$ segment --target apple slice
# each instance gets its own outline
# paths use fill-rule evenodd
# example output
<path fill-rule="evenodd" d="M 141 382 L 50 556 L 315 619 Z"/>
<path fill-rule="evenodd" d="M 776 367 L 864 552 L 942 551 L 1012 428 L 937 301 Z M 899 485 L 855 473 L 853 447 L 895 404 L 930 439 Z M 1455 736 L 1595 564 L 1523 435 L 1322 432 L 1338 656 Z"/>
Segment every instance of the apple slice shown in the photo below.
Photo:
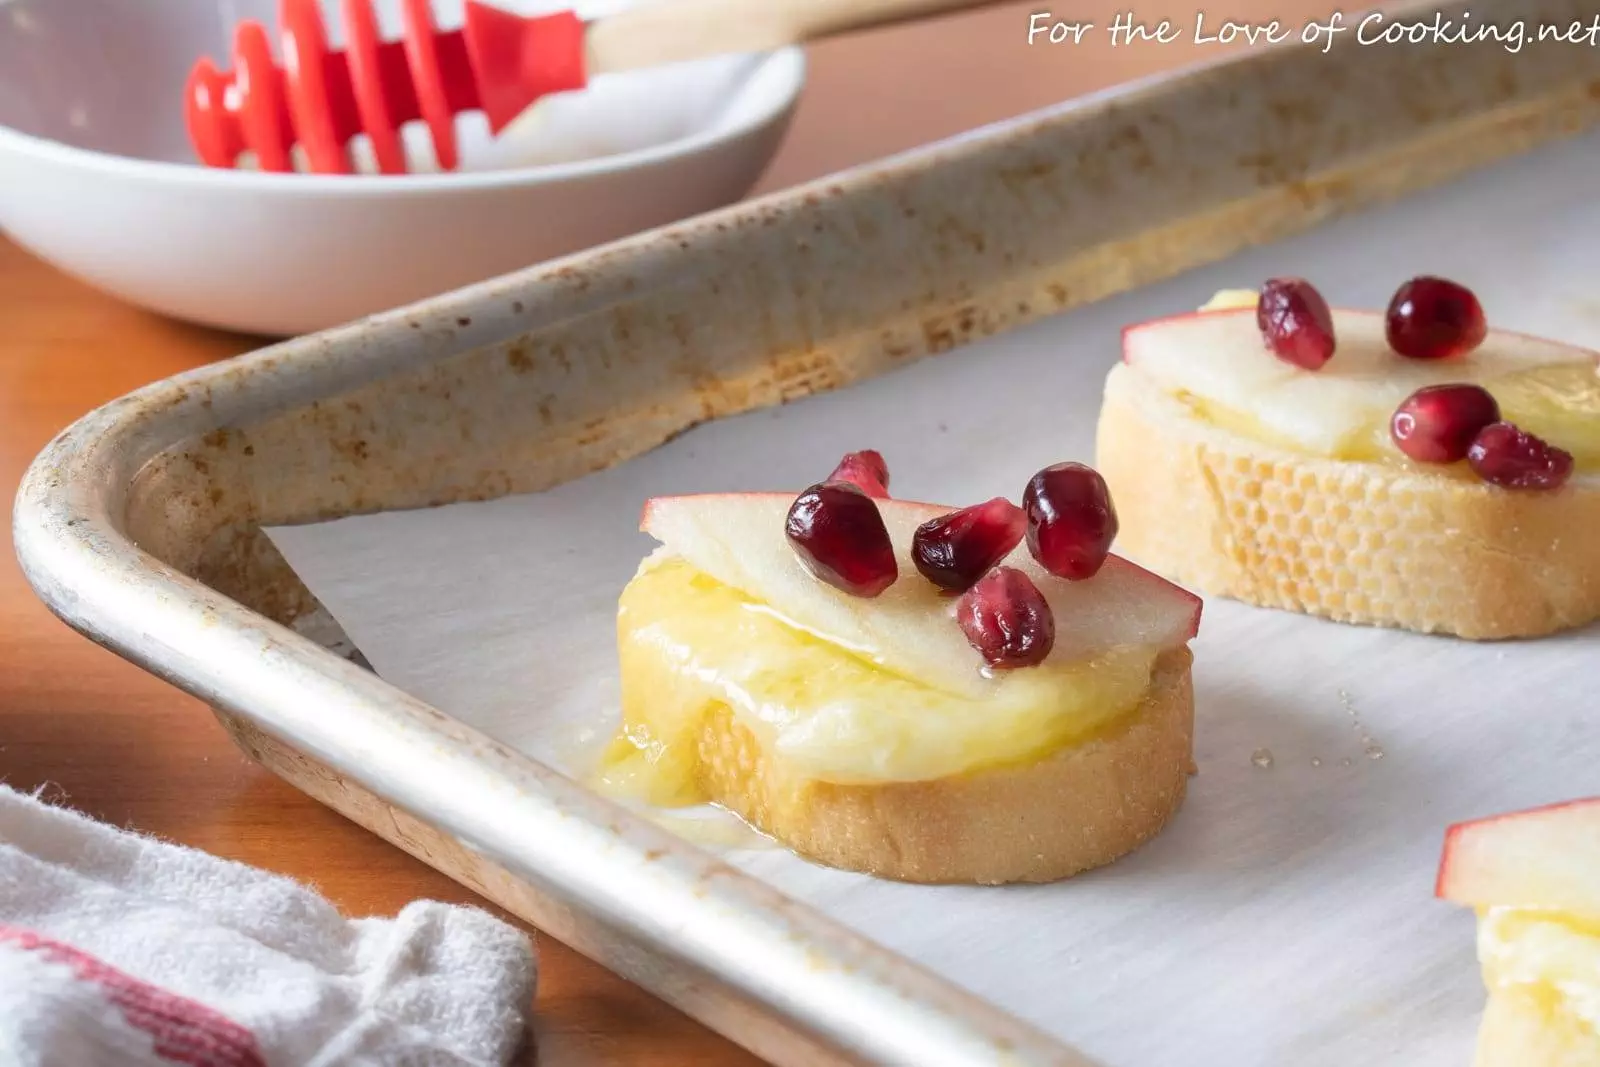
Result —
<path fill-rule="evenodd" d="M 1447 832 L 1436 888 L 1437 897 L 1477 908 L 1495 906 L 1560 911 L 1600 919 L 1600 798 L 1592 798 L 1453 825 Z"/>
<path fill-rule="evenodd" d="M 807 572 L 786 540 L 784 525 L 793 494 L 755 493 L 661 497 L 647 501 L 640 527 L 699 570 L 761 602 L 794 623 L 859 652 L 893 672 L 954 692 L 981 695 L 993 683 L 984 675 L 982 658 L 968 643 L 954 618 L 954 601 L 918 574 L 908 552 L 917 525 L 956 509 L 891 499 L 877 501 L 900 562 L 901 579 L 875 599 L 856 598 L 826 585 Z M 1199 598 L 1118 557 L 1111 556 L 1094 579 L 1071 583 L 1044 573 L 1022 545 L 1005 562 L 1026 572 L 1044 594 L 1056 619 L 1056 638 L 1050 661 L 1069 663 L 1120 645 L 1179 646 L 1196 634 L 1201 606 Z"/>
<path fill-rule="evenodd" d="M 1457 382 L 1482 382 L 1534 367 L 1570 364 L 1595 365 L 1597 355 L 1583 348 L 1504 331 L 1491 331 L 1481 347 L 1459 358 L 1430 361 L 1409 360 L 1389 350 L 1381 314 L 1341 309 L 1332 312 L 1337 349 L 1329 362 L 1318 371 L 1306 371 L 1275 357 L 1264 345 L 1252 308 L 1183 314 L 1128 327 L 1123 334 L 1123 361 L 1171 393 L 1185 394 L 1256 422 L 1269 437 L 1315 454 L 1338 457 L 1358 451 L 1375 427 L 1384 427 L 1400 402 L 1423 386 Z"/>

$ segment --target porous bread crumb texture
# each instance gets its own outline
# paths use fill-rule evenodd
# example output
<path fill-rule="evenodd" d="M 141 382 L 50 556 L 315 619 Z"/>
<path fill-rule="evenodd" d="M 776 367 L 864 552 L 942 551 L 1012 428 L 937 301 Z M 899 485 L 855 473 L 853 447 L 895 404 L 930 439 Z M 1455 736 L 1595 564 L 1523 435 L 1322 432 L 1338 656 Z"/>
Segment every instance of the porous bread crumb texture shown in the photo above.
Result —
<path fill-rule="evenodd" d="M 1098 431 L 1097 466 L 1109 484 L 1121 526 L 1115 550 L 1167 577 L 1203 593 L 1345 621 L 1486 639 L 1539 636 L 1600 618 L 1600 487 L 1593 477 L 1578 477 L 1556 492 L 1518 492 L 1427 469 L 1325 460 L 1286 452 L 1214 427 L 1132 370 L 1119 364 L 1108 378 Z"/>
<path fill-rule="evenodd" d="M 699 742 L 701 784 L 708 796 L 797 853 L 832 866 L 910 882 L 991 884 L 1053 881 L 1112 862 L 1156 835 L 1182 803 L 1192 765 L 1193 703 L 1188 649 L 1180 648 L 1158 657 L 1149 692 L 1140 707 L 1105 733 L 1024 764 L 988 769 L 926 782 L 840 784 L 798 779 L 722 704 L 706 716 Z"/>
<path fill-rule="evenodd" d="M 1531 993 L 1515 989 L 1497 989 L 1490 993 L 1480 1027 L 1474 1067 L 1600 1067 L 1600 1038 L 1568 1013 L 1551 1010 Z"/>

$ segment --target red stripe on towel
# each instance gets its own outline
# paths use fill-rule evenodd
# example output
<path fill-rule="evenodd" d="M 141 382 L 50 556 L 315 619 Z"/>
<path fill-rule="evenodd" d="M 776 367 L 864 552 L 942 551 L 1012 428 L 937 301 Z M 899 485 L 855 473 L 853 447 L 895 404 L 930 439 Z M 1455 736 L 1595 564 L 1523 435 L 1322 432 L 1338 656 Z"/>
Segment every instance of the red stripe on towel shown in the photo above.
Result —
<path fill-rule="evenodd" d="M 79 980 L 98 985 L 108 1000 L 120 1010 L 129 1024 L 151 1035 L 155 1052 L 169 1062 L 187 1067 L 266 1067 L 252 1033 L 223 1015 L 199 1003 L 145 983 L 77 949 L 28 930 L 0 925 L 0 941 L 37 953 L 51 961 L 69 966 Z"/>

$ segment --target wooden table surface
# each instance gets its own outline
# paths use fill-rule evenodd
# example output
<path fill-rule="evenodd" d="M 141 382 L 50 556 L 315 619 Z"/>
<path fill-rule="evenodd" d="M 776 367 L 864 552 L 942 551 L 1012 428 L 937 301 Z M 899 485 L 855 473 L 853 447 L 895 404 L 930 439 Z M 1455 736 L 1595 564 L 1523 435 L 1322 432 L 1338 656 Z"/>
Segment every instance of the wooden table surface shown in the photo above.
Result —
<path fill-rule="evenodd" d="M 238 754 L 203 705 L 69 631 L 38 604 L 8 551 L 0 562 L 0 779 L 109 821 L 305 880 L 351 915 L 391 914 L 415 898 L 478 903 L 473 894 L 305 797 Z M 1080 46 L 1026 46 L 1028 14 L 1048 5 L 1018 3 L 829 43 L 812 49 L 810 83 L 787 144 L 760 187 L 768 190 L 1157 70 L 1193 61 L 1212 50 L 1184 44 L 1110 47 L 1100 34 L 1116 8 L 1095 0 L 1075 7 L 1072 18 L 1098 23 Z M 60 428 L 92 408 L 149 381 L 257 347 L 262 340 L 192 328 L 131 308 L 49 268 L 0 236 L 0 486 L 9 501 L 29 461 Z M 523 1057 L 526 1063 L 730 1067 L 758 1060 L 551 939 L 541 938 L 541 979 L 535 1011 L 537 1049 Z M 1257 0 L 1233 4 L 1230 17 L 1303 19 L 1323 4 Z M 1195 11 L 1169 4 L 1137 10 L 1149 22 L 1167 15 L 1191 27 Z"/>

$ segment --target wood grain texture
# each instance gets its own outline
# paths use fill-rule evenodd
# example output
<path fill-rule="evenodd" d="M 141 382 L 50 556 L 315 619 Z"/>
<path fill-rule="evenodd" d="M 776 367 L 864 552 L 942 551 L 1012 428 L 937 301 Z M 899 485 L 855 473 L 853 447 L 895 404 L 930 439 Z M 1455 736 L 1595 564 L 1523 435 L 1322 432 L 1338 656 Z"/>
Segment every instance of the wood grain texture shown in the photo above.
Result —
<path fill-rule="evenodd" d="M 38 604 L 8 550 L 0 562 L 0 780 L 79 808 L 90 815 L 304 880 L 351 915 L 390 914 L 417 897 L 481 903 L 472 893 L 299 793 L 242 757 L 206 707 L 69 631 Z M 1203 57 L 1200 50 L 1180 45 L 1111 48 L 1099 33 L 1080 45 L 1029 49 L 1025 44 L 1028 14 L 1042 5 L 1011 5 L 840 39 L 811 50 L 811 81 L 789 141 L 760 187 L 772 189 L 1130 78 Z M 191 328 L 132 309 L 59 274 L 0 236 L 0 487 L 10 499 L 28 462 L 56 432 L 83 413 L 142 384 L 256 347 L 261 340 Z M 723 1067 L 757 1063 L 753 1057 L 550 939 L 541 939 L 542 975 L 536 1010 L 537 1053 L 530 1047 L 524 1063 Z M 1237 4 L 1232 17 L 1302 19 L 1327 5 L 1251 1 Z M 1097 0 L 1071 17 L 1106 25 L 1113 7 Z M 1139 14 L 1193 21 L 1193 11 L 1169 4 Z"/>
<path fill-rule="evenodd" d="M 998 4 L 999 0 L 674 0 L 670 3 L 646 3 L 590 23 L 586 36 L 586 66 L 591 75 L 632 70 L 718 55 L 765 51 L 962 9 Z"/>

